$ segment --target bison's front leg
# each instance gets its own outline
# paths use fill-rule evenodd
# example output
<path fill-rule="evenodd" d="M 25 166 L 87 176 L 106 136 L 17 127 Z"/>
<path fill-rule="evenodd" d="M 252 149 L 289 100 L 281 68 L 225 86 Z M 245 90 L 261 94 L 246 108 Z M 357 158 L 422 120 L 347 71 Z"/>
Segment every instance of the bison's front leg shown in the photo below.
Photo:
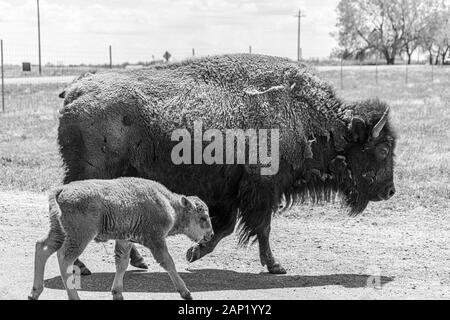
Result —
<path fill-rule="evenodd" d="M 215 216 L 211 220 L 214 232 L 214 236 L 208 242 L 204 242 L 198 243 L 193 246 L 189 248 L 186 254 L 186 258 L 188 262 L 193 262 L 208 254 L 213 251 L 219 242 L 225 237 L 231 234 L 234 230 L 236 224 L 237 218 L 237 213 L 231 210 L 227 211 L 219 211 L 220 209 L 214 211 Z"/>
<path fill-rule="evenodd" d="M 130 257 L 130 264 L 135 267 L 137 268 L 144 269 L 148 269 L 148 265 L 146 264 L 144 259 L 136 248 L 134 244 L 133 244 L 131 248 Z"/>
<path fill-rule="evenodd" d="M 76 259 L 74 263 L 74 266 L 77 266 L 79 268 L 81 276 L 87 276 L 92 274 L 91 272 L 85 265 L 81 260 L 77 259 Z"/>
<path fill-rule="evenodd" d="M 270 247 L 269 237 L 271 228 L 269 223 L 262 231 L 257 233 L 257 235 L 259 246 L 260 259 L 262 266 L 266 265 L 269 272 L 273 274 L 285 274 L 286 271 L 281 265 L 274 257 Z"/>
<path fill-rule="evenodd" d="M 213 238 L 207 242 L 201 242 L 196 244 L 190 248 L 188 250 L 186 254 L 186 260 L 189 262 L 193 262 L 212 252 L 219 242 L 225 237 L 232 233 L 234 229 L 234 224 L 233 227 L 214 234 Z"/>

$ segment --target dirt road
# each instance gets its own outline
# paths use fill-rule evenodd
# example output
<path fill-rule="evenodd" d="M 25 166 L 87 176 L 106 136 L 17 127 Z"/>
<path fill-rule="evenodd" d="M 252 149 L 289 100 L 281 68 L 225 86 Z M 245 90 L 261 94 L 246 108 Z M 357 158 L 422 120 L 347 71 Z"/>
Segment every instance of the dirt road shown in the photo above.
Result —
<path fill-rule="evenodd" d="M 279 216 L 274 219 L 272 231 L 272 243 L 275 254 L 288 270 L 288 275 L 269 275 L 259 262 L 257 246 L 238 248 L 235 236 L 227 237 L 209 256 L 189 265 L 183 258 L 190 244 L 186 237 L 170 238 L 168 244 L 181 275 L 191 290 L 195 299 L 347 299 L 450 298 L 450 227 L 446 213 L 419 207 L 406 212 L 395 212 L 390 202 L 368 206 L 365 215 L 354 219 L 347 217 L 334 205 L 296 207 L 289 217 Z M 46 195 L 24 192 L 0 192 L 0 299 L 25 299 L 31 287 L 33 272 L 34 242 L 45 234 L 48 228 Z M 80 295 L 81 299 L 112 299 L 109 291 L 114 274 L 113 249 L 111 241 L 105 245 L 92 243 L 83 255 L 83 259 L 95 274 L 82 278 Z M 141 248 L 150 266 L 148 271 L 138 271 L 130 266 L 125 278 L 125 299 L 179 299 L 166 273 L 154 262 L 148 250 Z M 60 278 L 55 254 L 48 262 L 45 277 L 45 289 L 41 299 L 67 299 Z"/>

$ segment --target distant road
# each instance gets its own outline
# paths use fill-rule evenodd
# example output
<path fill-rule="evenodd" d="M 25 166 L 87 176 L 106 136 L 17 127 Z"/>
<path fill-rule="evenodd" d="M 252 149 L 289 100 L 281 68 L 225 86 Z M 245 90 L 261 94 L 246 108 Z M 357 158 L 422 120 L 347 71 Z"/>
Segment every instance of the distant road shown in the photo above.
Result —
<path fill-rule="evenodd" d="M 48 76 L 46 77 L 28 77 L 10 78 L 6 78 L 4 79 L 5 83 L 5 85 L 12 84 L 35 84 L 56 83 L 68 83 L 72 81 L 76 76 Z"/>
<path fill-rule="evenodd" d="M 59 76 L 31 77 L 5 78 L 5 85 L 12 84 L 33 84 L 64 83 L 68 83 L 72 81 L 77 75 L 71 76 Z M 374 70 L 376 66 L 372 65 L 365 65 L 361 66 L 357 65 L 351 65 L 347 66 L 344 66 L 344 69 L 349 70 Z M 340 66 L 316 66 L 318 67 L 312 67 L 320 72 L 333 71 L 340 70 Z M 404 69 L 406 65 L 396 65 L 392 66 L 384 65 L 379 65 L 378 68 L 380 70 L 395 69 Z M 426 68 L 431 68 L 427 65 L 411 65 L 407 68 L 415 69 Z"/>

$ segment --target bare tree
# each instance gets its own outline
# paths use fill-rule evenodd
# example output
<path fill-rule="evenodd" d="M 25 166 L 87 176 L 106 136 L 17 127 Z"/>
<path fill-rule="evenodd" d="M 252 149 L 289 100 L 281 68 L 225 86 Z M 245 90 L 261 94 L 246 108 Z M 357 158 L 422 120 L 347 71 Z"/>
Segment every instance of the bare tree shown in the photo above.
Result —
<path fill-rule="evenodd" d="M 337 6 L 338 19 L 337 26 L 339 30 L 337 34 L 339 45 L 352 51 L 360 50 L 375 49 L 383 54 L 386 60 L 387 64 L 394 64 L 396 56 L 403 47 L 404 28 L 401 16 L 401 11 L 400 1 L 384 0 L 341 0 Z"/>
<path fill-rule="evenodd" d="M 441 0 L 341 0 L 337 6 L 338 20 L 337 24 L 338 32 L 334 35 L 338 40 L 340 46 L 350 52 L 378 51 L 385 57 L 387 64 L 394 64 L 396 55 L 404 51 L 408 57 L 408 63 L 411 63 L 411 58 L 414 52 L 420 46 L 426 47 L 426 50 L 435 50 L 436 45 L 442 53 L 443 47 L 447 48 L 443 39 L 448 39 L 444 33 L 438 41 L 442 44 L 437 44 L 437 36 L 438 30 L 442 30 L 442 11 L 445 7 L 445 3 Z"/>
<path fill-rule="evenodd" d="M 446 6 L 444 1 L 441 2 L 429 0 L 428 14 L 425 23 L 425 27 L 419 36 L 418 43 L 424 50 L 428 51 L 430 64 L 438 64 L 441 57 L 443 64 L 447 54 L 450 50 L 449 46 L 450 42 L 450 7 Z"/>
<path fill-rule="evenodd" d="M 440 26 L 435 36 L 436 45 L 438 48 L 438 54 L 440 55 L 441 63 L 444 64 L 447 56 L 450 50 L 450 7 L 446 9 L 448 10 L 444 10 L 440 16 L 439 21 Z"/>
<path fill-rule="evenodd" d="M 435 1 L 431 0 L 401 0 L 400 7 L 401 12 L 400 17 L 402 19 L 401 23 L 403 35 L 403 50 L 406 54 L 408 59 L 407 63 L 411 64 L 412 55 L 421 44 L 421 40 L 426 33 L 433 15 L 433 9 Z"/>

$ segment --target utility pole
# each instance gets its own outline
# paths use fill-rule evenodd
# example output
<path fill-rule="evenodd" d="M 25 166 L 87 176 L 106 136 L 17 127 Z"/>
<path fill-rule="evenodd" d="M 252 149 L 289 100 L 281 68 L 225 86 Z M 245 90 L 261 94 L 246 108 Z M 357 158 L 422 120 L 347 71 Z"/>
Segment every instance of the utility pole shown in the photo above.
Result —
<path fill-rule="evenodd" d="M 253 46 L 249 45 L 249 54 L 252 54 L 252 47 Z"/>
<path fill-rule="evenodd" d="M 37 0 L 37 10 L 38 28 L 38 45 L 39 63 L 39 73 L 41 76 L 42 72 L 41 57 L 41 44 L 40 27 L 40 13 L 39 4 L 39 0 Z"/>
<path fill-rule="evenodd" d="M 377 51 L 376 56 L 376 66 L 375 75 L 376 87 L 378 90 L 378 57 L 379 53 Z"/>
<path fill-rule="evenodd" d="M 109 45 L 109 66 L 111 70 L 112 68 L 112 47 L 113 46 Z"/>
<path fill-rule="evenodd" d="M 300 61 L 302 58 L 302 52 L 300 39 L 301 31 L 301 17 L 304 17 L 304 14 L 303 16 L 300 9 L 298 12 L 298 14 L 299 15 L 293 16 L 298 18 L 298 36 L 297 57 L 297 61 Z"/>
<path fill-rule="evenodd" d="M 195 48 L 192 48 L 192 57 L 195 57 Z"/>

